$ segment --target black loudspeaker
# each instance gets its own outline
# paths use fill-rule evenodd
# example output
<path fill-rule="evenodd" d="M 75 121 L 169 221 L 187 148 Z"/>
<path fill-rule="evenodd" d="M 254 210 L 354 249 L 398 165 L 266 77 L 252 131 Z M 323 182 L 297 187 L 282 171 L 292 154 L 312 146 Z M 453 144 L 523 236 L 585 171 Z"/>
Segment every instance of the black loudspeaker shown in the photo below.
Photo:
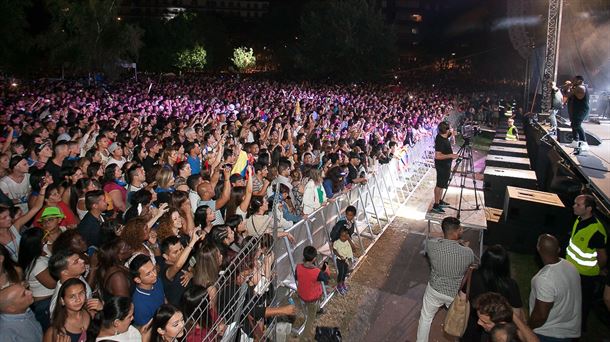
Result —
<path fill-rule="evenodd" d="M 495 167 L 486 167 L 484 174 L 484 194 L 485 204 L 487 207 L 498 208 L 502 208 L 504 204 L 505 192 L 507 186 L 515 186 L 523 188 L 533 189 L 537 188 L 537 179 L 534 171 Z"/>
<path fill-rule="evenodd" d="M 557 140 L 561 143 L 571 143 L 573 140 L 572 132 L 571 128 L 565 128 L 559 127 L 558 130 Z M 601 144 L 603 140 L 596 135 L 585 130 L 585 136 L 588 144 L 593 146 L 597 146 Z"/>
<path fill-rule="evenodd" d="M 507 140 L 504 138 L 494 138 L 492 141 L 492 145 L 496 146 L 515 147 L 526 147 L 527 143 L 526 140 Z"/>
<path fill-rule="evenodd" d="M 531 170 L 529 158 L 513 157 L 497 155 L 489 154 L 485 162 L 487 166 L 494 167 L 509 168 L 514 169 Z"/>
<path fill-rule="evenodd" d="M 489 246 L 490 245 L 499 244 L 511 251 L 519 253 L 530 254 L 535 254 L 537 238 L 543 231 L 540 227 L 529 225 L 517 224 L 513 222 L 506 223 L 502 219 L 498 222 L 487 221 L 487 228 L 484 235 L 484 244 Z"/>
<path fill-rule="evenodd" d="M 503 209 L 504 221 L 508 223 L 513 222 L 519 224 L 534 225 L 552 227 L 560 225 L 560 221 L 566 212 L 571 212 L 565 206 L 557 195 L 553 193 L 539 191 L 510 186 L 508 186 L 506 190 L 505 200 Z"/>
<path fill-rule="evenodd" d="M 505 146 L 493 145 L 489 149 L 489 154 L 513 157 L 526 158 L 528 157 L 527 150 L 525 146 L 510 147 Z"/>

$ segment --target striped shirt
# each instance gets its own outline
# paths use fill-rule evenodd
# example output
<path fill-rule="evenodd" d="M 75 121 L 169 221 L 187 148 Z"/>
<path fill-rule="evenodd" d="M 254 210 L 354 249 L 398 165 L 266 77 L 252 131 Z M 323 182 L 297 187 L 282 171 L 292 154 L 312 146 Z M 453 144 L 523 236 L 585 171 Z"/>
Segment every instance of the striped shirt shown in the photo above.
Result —
<path fill-rule="evenodd" d="M 427 247 L 428 255 L 431 265 L 431 271 L 429 283 L 433 289 L 452 298 L 456 296 L 463 277 L 468 268 L 475 260 L 473 251 L 468 247 L 460 245 L 458 241 L 438 238 L 428 240 Z"/>

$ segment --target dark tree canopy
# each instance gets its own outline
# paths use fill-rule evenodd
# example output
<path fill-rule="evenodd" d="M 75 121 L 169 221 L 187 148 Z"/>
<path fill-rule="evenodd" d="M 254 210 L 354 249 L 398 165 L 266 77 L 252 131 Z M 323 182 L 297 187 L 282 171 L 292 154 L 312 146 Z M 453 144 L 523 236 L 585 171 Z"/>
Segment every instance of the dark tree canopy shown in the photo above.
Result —
<path fill-rule="evenodd" d="M 393 65 L 397 60 L 394 35 L 391 29 L 385 24 L 382 16 L 376 8 L 365 0 L 332 0 L 312 3 L 305 12 L 301 20 L 301 26 L 302 36 L 299 40 L 298 52 L 295 57 L 295 63 L 307 76 L 316 77 L 330 77 L 346 80 L 375 79 L 379 77 Z"/>

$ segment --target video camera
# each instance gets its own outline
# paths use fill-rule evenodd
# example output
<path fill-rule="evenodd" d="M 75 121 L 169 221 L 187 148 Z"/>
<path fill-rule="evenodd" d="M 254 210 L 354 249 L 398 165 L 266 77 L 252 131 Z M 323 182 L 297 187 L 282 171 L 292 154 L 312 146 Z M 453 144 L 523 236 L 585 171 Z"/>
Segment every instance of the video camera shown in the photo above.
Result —
<path fill-rule="evenodd" d="M 464 139 L 469 139 L 480 134 L 481 133 L 481 129 L 479 124 L 475 122 L 466 120 L 460 125 L 459 132 Z"/>

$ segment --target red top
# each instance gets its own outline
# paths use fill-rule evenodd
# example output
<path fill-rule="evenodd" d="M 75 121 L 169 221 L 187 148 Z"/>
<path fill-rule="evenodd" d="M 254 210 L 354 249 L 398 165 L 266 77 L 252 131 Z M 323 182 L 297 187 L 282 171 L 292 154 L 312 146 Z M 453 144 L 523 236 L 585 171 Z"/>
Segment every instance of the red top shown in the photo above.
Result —
<path fill-rule="evenodd" d="M 299 296 L 303 301 L 308 302 L 312 302 L 316 301 L 321 298 L 323 294 L 321 282 L 318 281 L 318 277 L 321 271 L 319 268 L 310 268 L 306 267 L 302 264 L 298 264 L 296 268 L 297 280 L 297 291 Z"/>
<path fill-rule="evenodd" d="M 79 222 L 75 215 L 69 207 L 62 201 L 61 201 L 52 206 L 58 207 L 65 216 L 60 223 L 60 227 L 61 226 L 67 227 L 73 225 L 77 225 Z M 42 226 L 39 220 L 45 208 L 50 206 L 45 206 L 35 215 L 33 226 L 36 227 L 41 228 Z"/>

